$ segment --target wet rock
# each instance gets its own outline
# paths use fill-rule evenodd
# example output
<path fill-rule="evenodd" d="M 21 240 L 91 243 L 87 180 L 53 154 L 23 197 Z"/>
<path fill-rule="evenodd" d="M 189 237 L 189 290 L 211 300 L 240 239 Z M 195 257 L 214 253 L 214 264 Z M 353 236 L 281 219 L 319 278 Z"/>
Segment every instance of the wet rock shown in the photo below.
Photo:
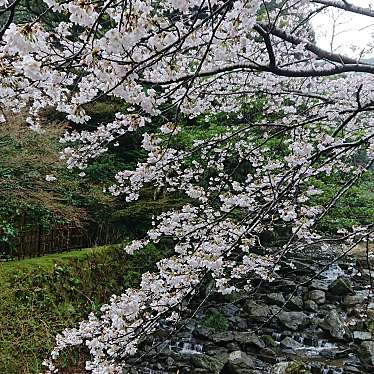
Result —
<path fill-rule="evenodd" d="M 345 348 L 347 349 L 342 349 L 335 352 L 335 357 L 338 358 L 345 358 L 350 357 L 348 356 L 352 353 L 352 349 L 350 348 Z"/>
<path fill-rule="evenodd" d="M 272 369 L 271 374 L 285 374 L 288 366 L 288 362 L 282 362 L 274 365 Z"/>
<path fill-rule="evenodd" d="M 328 288 L 328 290 L 332 295 L 336 296 L 340 296 L 353 295 L 354 293 L 350 282 L 347 278 L 341 277 L 339 277 L 331 283 Z"/>
<path fill-rule="evenodd" d="M 211 328 L 206 327 L 201 325 L 199 325 L 194 329 L 193 333 L 193 337 L 194 336 L 201 339 L 209 339 L 210 341 L 211 335 L 212 337 L 215 333 L 215 331 Z"/>
<path fill-rule="evenodd" d="M 302 347 L 302 344 L 301 344 L 292 338 L 290 337 L 285 337 L 280 343 L 280 345 L 281 347 L 286 349 L 297 350 L 297 349 Z"/>
<path fill-rule="evenodd" d="M 308 297 L 309 300 L 313 301 L 317 304 L 324 304 L 326 301 L 326 295 L 324 291 L 320 290 L 313 290 L 309 292 L 307 297 Z"/>
<path fill-rule="evenodd" d="M 231 352 L 232 351 L 240 350 L 240 347 L 238 343 L 234 342 L 231 342 L 227 344 L 226 347 L 228 350 L 229 351 Z"/>
<path fill-rule="evenodd" d="M 191 355 L 190 359 L 192 364 L 195 368 L 199 368 L 204 369 L 209 373 L 214 374 L 219 374 L 222 369 L 223 368 L 225 363 L 224 360 L 221 360 L 204 354 L 201 354 L 197 355 Z"/>
<path fill-rule="evenodd" d="M 309 319 L 307 315 L 302 312 L 287 312 L 283 311 L 278 314 L 278 319 L 281 323 L 283 325 L 287 328 L 294 331 L 298 330 L 299 328 L 307 325 L 309 321 Z"/>
<path fill-rule="evenodd" d="M 356 340 L 364 341 L 367 340 L 371 340 L 372 338 L 372 334 L 370 332 L 364 331 L 354 331 L 353 334 L 353 339 Z"/>
<path fill-rule="evenodd" d="M 369 293 L 367 292 L 360 291 L 355 295 L 348 295 L 344 298 L 343 303 L 344 305 L 349 306 L 353 305 L 362 304 L 366 301 L 367 298 Z"/>
<path fill-rule="evenodd" d="M 290 362 L 285 362 L 279 363 L 273 366 L 271 374 L 311 374 L 310 370 L 307 367 L 303 362 L 299 361 L 292 361 Z"/>
<path fill-rule="evenodd" d="M 221 347 L 213 346 L 206 350 L 206 354 L 219 360 L 226 362 L 227 358 L 229 353 L 227 348 L 225 347 Z"/>
<path fill-rule="evenodd" d="M 259 357 L 262 361 L 273 364 L 277 362 L 277 355 L 272 349 L 268 348 L 263 348 L 259 353 Z"/>
<path fill-rule="evenodd" d="M 307 311 L 315 312 L 318 311 L 318 305 L 312 300 L 307 300 L 306 302 L 305 300 L 304 306 Z"/>
<path fill-rule="evenodd" d="M 263 335 L 262 338 L 263 341 L 267 347 L 269 347 L 273 348 L 277 346 L 277 344 L 273 337 L 269 335 Z"/>
<path fill-rule="evenodd" d="M 351 336 L 349 329 L 345 325 L 343 321 L 336 310 L 332 309 L 332 310 L 328 311 L 323 320 L 319 322 L 319 326 L 326 332 L 330 334 L 334 338 L 340 340 L 349 340 Z"/>
<path fill-rule="evenodd" d="M 234 332 L 230 331 L 225 331 L 223 332 L 218 332 L 211 335 L 209 337 L 210 340 L 216 343 L 225 343 L 230 342 L 234 340 Z"/>
<path fill-rule="evenodd" d="M 255 347 L 256 348 L 261 349 L 265 347 L 265 344 L 261 338 L 254 334 L 249 332 L 237 332 L 235 333 L 234 334 L 234 340 L 238 343 L 246 347 L 247 348 L 251 348 Z"/>
<path fill-rule="evenodd" d="M 365 341 L 361 343 L 359 351 L 359 357 L 362 363 L 366 369 L 370 369 L 374 371 L 374 341 Z"/>
<path fill-rule="evenodd" d="M 303 301 L 301 297 L 299 296 L 294 296 L 286 303 L 287 308 L 293 311 L 298 311 L 303 309 Z"/>
<path fill-rule="evenodd" d="M 263 322 L 267 320 L 270 316 L 271 315 L 271 311 L 269 306 L 265 304 L 257 303 L 253 301 L 250 301 L 246 303 L 244 308 L 250 318 L 255 321 Z"/>
<path fill-rule="evenodd" d="M 286 301 L 282 293 L 271 293 L 266 296 L 268 302 L 272 304 L 274 304 L 278 306 L 282 306 L 284 305 Z"/>
<path fill-rule="evenodd" d="M 278 287 L 279 288 L 285 291 L 291 292 L 289 291 L 294 291 L 294 290 L 297 285 L 294 281 L 287 279 L 279 279 L 281 280 L 277 280 L 276 283 Z"/>
<path fill-rule="evenodd" d="M 328 289 L 329 284 L 327 280 L 322 280 L 316 279 L 311 282 L 310 287 L 311 289 L 315 289 L 325 291 L 329 290 Z"/>
<path fill-rule="evenodd" d="M 223 370 L 223 373 L 228 374 L 249 374 L 250 372 L 249 370 L 253 369 L 254 365 L 254 363 L 251 357 L 249 356 L 244 352 L 238 350 L 238 351 L 231 352 L 228 358 L 228 360 Z"/>
<path fill-rule="evenodd" d="M 362 373 L 361 369 L 360 369 L 355 366 L 351 366 L 353 365 L 346 364 L 345 366 L 344 364 L 343 373 L 346 374 L 360 374 Z"/>
<path fill-rule="evenodd" d="M 248 324 L 246 319 L 238 316 L 233 316 L 235 317 L 228 317 L 228 319 L 234 329 L 239 330 L 245 330 L 248 328 Z"/>
<path fill-rule="evenodd" d="M 230 303 L 222 306 L 221 307 L 219 310 L 216 310 L 216 313 L 221 313 L 225 316 L 229 318 L 229 317 L 233 317 L 238 315 L 240 311 L 240 307 L 239 309 L 236 305 Z"/>
<path fill-rule="evenodd" d="M 332 359 L 336 358 L 335 357 L 335 352 L 329 349 L 323 349 L 322 351 L 321 349 L 320 355 L 325 358 Z"/>

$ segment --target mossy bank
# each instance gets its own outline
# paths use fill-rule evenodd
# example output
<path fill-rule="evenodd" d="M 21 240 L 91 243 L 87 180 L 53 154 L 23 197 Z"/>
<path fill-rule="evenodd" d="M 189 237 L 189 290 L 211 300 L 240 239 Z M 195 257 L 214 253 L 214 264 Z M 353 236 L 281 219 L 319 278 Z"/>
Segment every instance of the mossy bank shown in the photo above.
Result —
<path fill-rule="evenodd" d="M 156 262 L 165 255 L 166 250 L 150 246 L 141 254 L 126 257 L 121 245 L 87 249 L 14 262 L 0 264 L 0 347 L 0 373 L 13 374 L 28 374 L 39 373 L 42 368 L 41 362 L 48 354 L 54 343 L 55 335 L 66 327 L 70 327 L 87 316 L 89 312 L 98 310 L 103 303 L 107 302 L 111 294 L 120 294 L 126 288 L 138 284 L 142 273 L 153 269 Z"/>

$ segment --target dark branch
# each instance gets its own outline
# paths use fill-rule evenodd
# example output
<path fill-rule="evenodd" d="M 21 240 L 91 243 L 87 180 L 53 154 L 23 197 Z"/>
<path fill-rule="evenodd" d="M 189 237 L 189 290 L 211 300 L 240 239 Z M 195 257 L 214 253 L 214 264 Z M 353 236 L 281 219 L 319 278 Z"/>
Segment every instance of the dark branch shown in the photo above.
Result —
<path fill-rule="evenodd" d="M 311 2 L 325 5 L 330 7 L 334 7 L 340 9 L 358 14 L 365 15 L 365 16 L 374 17 L 374 11 L 373 9 L 356 6 L 347 2 L 348 1 L 330 0 L 311 0 Z"/>

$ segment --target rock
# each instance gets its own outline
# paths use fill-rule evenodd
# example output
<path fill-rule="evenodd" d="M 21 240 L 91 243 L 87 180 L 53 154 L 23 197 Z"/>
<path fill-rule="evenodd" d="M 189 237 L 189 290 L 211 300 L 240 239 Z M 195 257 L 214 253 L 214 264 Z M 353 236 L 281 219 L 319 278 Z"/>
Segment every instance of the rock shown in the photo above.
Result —
<path fill-rule="evenodd" d="M 354 366 L 347 364 L 345 365 L 344 366 L 343 373 L 346 374 L 360 374 L 362 373 L 361 369 L 358 368 Z"/>
<path fill-rule="evenodd" d="M 277 362 L 277 355 L 272 349 L 268 348 L 263 348 L 259 353 L 258 355 L 262 361 L 273 364 Z"/>
<path fill-rule="evenodd" d="M 254 347 L 260 349 L 265 348 L 265 344 L 261 338 L 254 334 L 249 332 L 235 332 L 234 335 L 234 340 L 238 343 L 245 346 L 247 348 L 249 348 Z"/>
<path fill-rule="evenodd" d="M 312 300 L 308 300 L 306 301 L 305 301 L 304 305 L 306 310 L 309 311 L 315 312 L 318 311 L 318 305 Z"/>
<path fill-rule="evenodd" d="M 311 373 L 303 362 L 299 361 L 293 361 L 289 362 L 282 362 L 277 364 L 273 366 L 271 374 L 309 374 Z"/>
<path fill-rule="evenodd" d="M 328 283 L 326 280 L 320 280 L 316 279 L 312 281 L 310 285 L 310 288 L 315 289 L 321 290 L 323 291 L 327 291 L 328 289 L 329 284 Z"/>
<path fill-rule="evenodd" d="M 287 279 L 281 279 L 277 280 L 277 285 L 284 290 L 289 291 L 294 291 L 294 290 L 297 285 L 294 281 Z"/>
<path fill-rule="evenodd" d="M 290 337 L 286 337 L 280 342 L 280 346 L 283 348 L 287 349 L 296 350 L 301 347 L 302 347 L 302 344 L 301 344 L 292 338 Z"/>
<path fill-rule="evenodd" d="M 229 318 L 229 317 L 233 317 L 239 314 L 240 310 L 237 306 L 231 303 L 229 303 L 224 305 L 215 313 L 221 313 L 225 316 Z"/>
<path fill-rule="evenodd" d="M 223 370 L 224 374 L 243 374 L 250 373 L 249 370 L 253 369 L 254 365 L 253 360 L 244 352 L 238 350 L 238 351 L 231 352 L 229 355 L 228 360 Z"/>
<path fill-rule="evenodd" d="M 250 301 L 246 303 L 244 308 L 248 314 L 251 319 L 257 321 L 264 322 L 270 317 L 271 313 L 270 307 L 268 305 L 264 304 L 257 303 L 252 301 Z"/>
<path fill-rule="evenodd" d="M 190 355 L 191 364 L 196 368 L 206 369 L 208 373 L 215 374 L 219 374 L 223 368 L 225 364 L 225 360 L 220 360 L 214 357 L 211 357 L 204 354 L 197 354 L 193 355 Z"/>
<path fill-rule="evenodd" d="M 351 295 L 355 294 L 350 283 L 349 280 L 343 277 L 339 277 L 331 283 L 328 288 L 328 290 L 332 295 L 337 296 L 341 296 Z"/>
<path fill-rule="evenodd" d="M 227 344 L 226 347 L 230 352 L 233 351 L 239 350 L 240 348 L 239 344 L 238 344 L 235 342 L 231 342 Z"/>
<path fill-rule="evenodd" d="M 273 374 L 285 374 L 288 366 L 288 362 L 282 362 L 274 365 L 271 372 Z"/>
<path fill-rule="evenodd" d="M 301 297 L 297 296 L 293 296 L 287 303 L 286 305 L 288 309 L 295 311 L 298 311 L 303 309 L 303 301 Z"/>
<path fill-rule="evenodd" d="M 320 351 L 320 355 L 325 358 L 334 359 L 335 357 L 335 352 L 329 349 L 324 349 Z"/>
<path fill-rule="evenodd" d="M 235 317 L 228 317 L 228 320 L 235 329 L 240 330 L 245 330 L 248 328 L 248 324 L 246 319 L 238 316 L 233 316 Z"/>
<path fill-rule="evenodd" d="M 266 296 L 269 303 L 274 304 L 281 307 L 284 305 L 286 301 L 282 293 L 271 293 Z"/>
<path fill-rule="evenodd" d="M 359 351 L 359 357 L 362 363 L 366 369 L 373 369 L 374 371 L 374 341 L 365 341 L 361 343 Z"/>
<path fill-rule="evenodd" d="M 352 349 L 348 347 L 349 348 L 342 349 L 335 352 L 335 358 L 345 358 L 350 357 L 348 356 L 352 353 Z"/>
<path fill-rule="evenodd" d="M 308 316 L 302 312 L 287 312 L 283 311 L 278 314 L 278 320 L 287 328 L 291 330 L 295 331 L 300 328 L 300 327 L 305 326 L 308 324 L 309 320 Z"/>
<path fill-rule="evenodd" d="M 327 332 L 334 338 L 341 340 L 349 340 L 351 336 L 349 329 L 345 325 L 343 321 L 340 317 L 338 313 L 335 309 L 331 309 L 333 310 L 328 311 L 323 320 L 319 322 L 319 326 L 326 332 Z"/>
<path fill-rule="evenodd" d="M 372 338 L 372 334 L 370 332 L 364 331 L 354 331 L 353 334 L 353 339 L 356 340 L 362 340 L 360 341 L 371 340 Z"/>
<path fill-rule="evenodd" d="M 225 331 L 221 332 L 218 332 L 211 335 L 209 337 L 210 340 L 216 343 L 223 343 L 232 342 L 234 339 L 234 334 L 236 334 L 232 331 Z"/>
<path fill-rule="evenodd" d="M 326 295 L 324 291 L 320 290 L 313 290 L 308 293 L 308 299 L 313 301 L 318 304 L 324 304 L 326 301 Z"/>
<path fill-rule="evenodd" d="M 201 339 L 208 339 L 210 340 L 211 338 L 215 333 L 214 329 L 210 328 L 200 325 L 199 325 L 194 329 L 193 333 L 193 337 L 194 336 Z"/>
<path fill-rule="evenodd" d="M 277 346 L 277 344 L 274 339 L 271 335 L 263 335 L 262 338 L 263 341 L 267 347 L 269 347 L 273 348 Z"/>
<path fill-rule="evenodd" d="M 359 304 L 363 304 L 366 300 L 368 296 L 369 293 L 360 291 L 355 295 L 348 295 L 344 297 L 343 303 L 344 305 L 349 306 Z"/>

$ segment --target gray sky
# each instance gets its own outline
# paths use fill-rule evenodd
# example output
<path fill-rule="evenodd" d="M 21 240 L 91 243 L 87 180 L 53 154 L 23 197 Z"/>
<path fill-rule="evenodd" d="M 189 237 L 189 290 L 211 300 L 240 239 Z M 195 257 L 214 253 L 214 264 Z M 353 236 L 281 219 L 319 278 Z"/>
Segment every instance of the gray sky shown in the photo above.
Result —
<path fill-rule="evenodd" d="M 353 13 L 345 12 L 333 9 L 328 9 L 325 13 L 317 15 L 312 21 L 316 33 L 318 45 L 324 49 L 331 50 L 354 57 L 358 57 L 364 50 L 364 57 L 374 57 L 374 19 L 370 17 L 359 15 Z M 374 8 L 374 0 L 349 0 L 350 3 L 358 6 Z M 335 29 L 335 37 L 332 38 L 334 27 Z"/>

